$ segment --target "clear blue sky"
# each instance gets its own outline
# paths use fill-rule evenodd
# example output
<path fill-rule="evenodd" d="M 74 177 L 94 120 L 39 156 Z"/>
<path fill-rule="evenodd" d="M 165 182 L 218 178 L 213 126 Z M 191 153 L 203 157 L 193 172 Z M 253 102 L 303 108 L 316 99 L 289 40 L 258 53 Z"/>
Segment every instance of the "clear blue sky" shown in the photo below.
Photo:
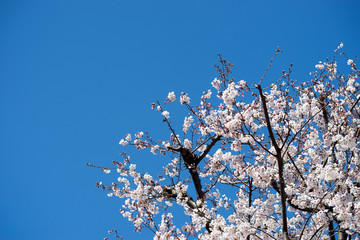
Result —
<path fill-rule="evenodd" d="M 1 0 L 0 5 L 0 165 L 1 194 L 0 201 L 0 240 L 48 240 L 103 239 L 110 228 L 116 228 L 135 239 L 151 239 L 151 234 L 145 232 L 140 235 L 134 234 L 131 225 L 119 214 L 120 200 L 108 197 L 94 186 L 97 181 L 111 182 L 112 177 L 86 166 L 86 162 L 107 166 L 114 160 L 120 160 L 119 153 L 124 150 L 117 142 L 127 133 L 142 130 L 151 130 L 155 135 L 166 136 L 168 132 L 159 115 L 150 109 L 150 104 L 157 99 L 164 100 L 169 91 L 188 92 L 193 101 L 204 91 L 210 88 L 210 82 L 216 75 L 213 65 L 217 60 L 216 53 L 221 53 L 226 59 L 235 64 L 234 77 L 256 83 L 263 73 L 277 46 L 284 50 L 269 73 L 268 83 L 280 75 L 280 70 L 294 63 L 294 77 L 300 81 L 309 80 L 309 73 L 317 62 L 333 55 L 333 51 L 341 41 L 349 56 L 360 55 L 360 1 L 293 1 L 187 0 L 177 1 L 171 0 L 157 1 L 89 0 L 35 1 Z M 136 160 L 142 168 L 156 171 L 145 153 Z"/>

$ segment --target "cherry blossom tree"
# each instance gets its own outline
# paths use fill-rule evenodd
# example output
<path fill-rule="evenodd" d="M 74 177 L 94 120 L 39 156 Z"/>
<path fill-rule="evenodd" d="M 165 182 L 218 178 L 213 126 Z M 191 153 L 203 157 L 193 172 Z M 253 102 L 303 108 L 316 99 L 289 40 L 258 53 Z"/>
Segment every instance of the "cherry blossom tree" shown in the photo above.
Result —
<path fill-rule="evenodd" d="M 243 80 L 238 81 L 231 77 L 232 65 L 219 55 L 219 63 L 215 65 L 218 75 L 212 82 L 211 90 L 204 92 L 198 106 L 193 105 L 188 94 L 182 93 L 178 96 L 171 91 L 163 103 L 157 102 L 152 104 L 152 108 L 160 113 L 169 136 L 168 140 L 156 140 L 147 132 L 126 135 L 119 143 L 126 148 L 133 147 L 139 150 L 148 150 L 159 158 L 166 158 L 166 164 L 156 176 L 139 172 L 136 165 L 127 153 L 123 152 L 121 161 L 114 161 L 112 167 L 97 167 L 107 173 L 116 168 L 118 178 L 112 185 L 106 186 L 100 182 L 96 186 L 108 191 L 108 195 L 123 199 L 121 214 L 130 221 L 139 232 L 146 228 L 154 232 L 154 239 L 322 239 L 340 240 L 360 238 L 360 106 L 360 92 L 358 80 L 360 73 L 356 66 L 357 59 L 351 60 L 341 50 L 341 43 L 332 58 L 318 63 L 308 82 L 297 82 L 291 78 L 292 65 L 280 74 L 279 79 L 269 86 L 264 86 L 263 81 L 276 56 L 282 51 L 278 48 L 260 82 L 252 85 Z M 182 126 L 174 126 L 167 107 L 178 100 L 188 112 Z M 180 206 L 188 220 L 176 225 L 172 209 Z M 338 67 L 337 59 L 343 59 L 343 68 Z M 118 238 L 122 233 L 112 230 Z"/>

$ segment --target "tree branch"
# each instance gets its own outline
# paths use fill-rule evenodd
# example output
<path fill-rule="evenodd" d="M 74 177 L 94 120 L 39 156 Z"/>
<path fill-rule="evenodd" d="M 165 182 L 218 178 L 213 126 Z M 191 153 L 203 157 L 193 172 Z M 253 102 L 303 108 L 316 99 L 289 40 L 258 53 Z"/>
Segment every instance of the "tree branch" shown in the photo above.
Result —
<path fill-rule="evenodd" d="M 221 140 L 221 136 L 219 134 L 217 137 L 213 139 L 211 143 L 207 146 L 206 150 L 198 157 L 196 158 L 195 162 L 195 166 L 197 166 L 201 161 L 209 152 L 216 143 L 220 140 Z"/>
<path fill-rule="evenodd" d="M 282 231 L 284 235 L 284 240 L 288 240 L 289 239 L 287 227 L 287 221 L 286 202 L 285 183 L 283 177 L 283 160 L 282 156 L 281 151 L 277 143 L 271 126 L 270 119 L 267 106 L 266 103 L 266 99 L 262 91 L 261 85 L 257 85 L 262 103 L 267 127 L 271 141 L 276 151 L 276 155 L 278 166 L 278 173 L 280 185 L 281 207 L 282 205 Z"/>
<path fill-rule="evenodd" d="M 197 210 L 199 207 L 190 195 L 186 192 L 182 192 L 180 197 L 181 199 L 182 200 L 187 199 L 186 203 L 189 208 L 193 210 Z M 163 189 L 164 195 L 169 198 L 175 199 L 176 200 L 178 196 L 178 194 L 174 188 L 172 187 L 164 186 Z M 210 224 L 211 220 L 208 219 L 208 220 L 205 227 L 209 233 L 211 233 Z M 198 213 L 201 217 L 205 217 L 205 215 L 203 212 L 197 211 L 197 215 Z"/>
<path fill-rule="evenodd" d="M 173 151 L 178 152 L 179 152 L 192 178 L 197 194 L 197 198 L 202 200 L 204 197 L 204 191 L 203 191 L 199 174 L 196 168 L 197 157 L 195 153 L 193 153 L 188 149 L 184 147 L 175 148 L 170 146 L 167 148 Z"/>

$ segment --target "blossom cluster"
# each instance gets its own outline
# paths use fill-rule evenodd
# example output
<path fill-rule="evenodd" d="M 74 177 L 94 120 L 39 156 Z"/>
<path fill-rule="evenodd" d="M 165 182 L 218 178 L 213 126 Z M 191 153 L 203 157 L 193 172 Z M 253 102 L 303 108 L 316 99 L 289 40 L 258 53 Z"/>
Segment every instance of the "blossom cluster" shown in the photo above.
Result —
<path fill-rule="evenodd" d="M 182 92 L 178 101 L 190 111 L 178 130 L 169 119 L 171 114 L 166 110 L 166 104 L 173 104 L 177 99 L 174 92 L 169 93 L 164 104 L 156 103 L 152 107 L 161 113 L 170 132 L 169 140 L 155 140 L 146 132 L 139 132 L 133 135 L 128 134 L 118 143 L 125 147 L 134 146 L 139 150 L 145 149 L 168 158 L 158 176 L 140 173 L 128 155 L 123 154 L 123 161 L 113 163 L 119 175 L 117 182 L 108 187 L 109 195 L 124 199 L 121 214 L 135 225 L 137 232 L 149 227 L 154 233 L 154 239 L 335 239 L 345 239 L 344 237 L 360 238 L 360 90 L 358 81 L 360 72 L 356 67 L 356 59 L 346 59 L 345 69 L 338 71 L 340 63 L 329 60 L 317 63 L 309 81 L 298 83 L 290 78 L 291 71 L 283 73 L 279 80 L 269 86 L 251 84 L 245 80 L 237 81 L 229 77 L 231 64 L 220 57 L 219 77 L 214 79 L 211 84 L 218 99 L 212 97 L 212 90 L 203 92 L 199 106 L 191 106 L 188 94 Z M 191 220 L 176 226 L 172 212 L 173 205 L 180 205 Z M 342 53 L 338 56 L 343 43 L 334 51 L 337 57 L 347 57 Z M 110 168 L 103 168 L 104 173 L 110 173 Z"/>

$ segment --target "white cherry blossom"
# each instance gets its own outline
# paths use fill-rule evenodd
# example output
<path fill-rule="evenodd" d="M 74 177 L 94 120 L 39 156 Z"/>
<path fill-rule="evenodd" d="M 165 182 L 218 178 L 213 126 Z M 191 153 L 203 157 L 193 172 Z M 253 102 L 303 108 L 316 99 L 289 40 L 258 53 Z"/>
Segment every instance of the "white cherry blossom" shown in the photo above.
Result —
<path fill-rule="evenodd" d="M 142 162 L 134 160 L 125 152 L 121 153 L 122 160 L 112 162 L 118 180 L 106 187 L 101 181 L 97 186 L 108 193 L 109 197 L 122 198 L 121 214 L 134 225 L 135 230 L 140 232 L 147 228 L 152 230 L 155 239 L 242 239 L 246 240 L 261 239 L 328 239 L 333 240 L 360 239 L 360 90 L 358 81 L 360 72 L 356 67 L 356 60 L 342 59 L 338 51 L 344 44 L 335 49 L 336 59 L 323 61 L 315 65 L 316 71 L 311 74 L 311 78 L 296 82 L 290 78 L 291 71 L 281 73 L 279 81 L 269 85 L 242 80 L 238 82 L 229 76 L 232 65 L 220 57 L 221 66 L 216 64 L 219 75 L 211 83 L 218 98 L 212 98 L 210 89 L 202 94 L 199 106 L 191 106 L 189 96 L 185 93 L 180 94 L 180 103 L 189 113 L 178 126 L 169 120 L 171 114 L 163 109 L 177 99 L 174 92 L 170 92 L 162 105 L 158 102 L 151 107 L 161 112 L 165 128 L 171 137 L 158 141 L 146 131 L 136 133 L 133 138 L 128 134 L 118 143 L 123 146 L 135 146 L 134 150 L 147 149 L 163 162 L 162 168 L 149 170 L 144 174 L 140 171 Z M 178 218 L 173 209 L 182 209 L 186 219 Z M 109 174 L 111 167 L 97 167 Z"/>

